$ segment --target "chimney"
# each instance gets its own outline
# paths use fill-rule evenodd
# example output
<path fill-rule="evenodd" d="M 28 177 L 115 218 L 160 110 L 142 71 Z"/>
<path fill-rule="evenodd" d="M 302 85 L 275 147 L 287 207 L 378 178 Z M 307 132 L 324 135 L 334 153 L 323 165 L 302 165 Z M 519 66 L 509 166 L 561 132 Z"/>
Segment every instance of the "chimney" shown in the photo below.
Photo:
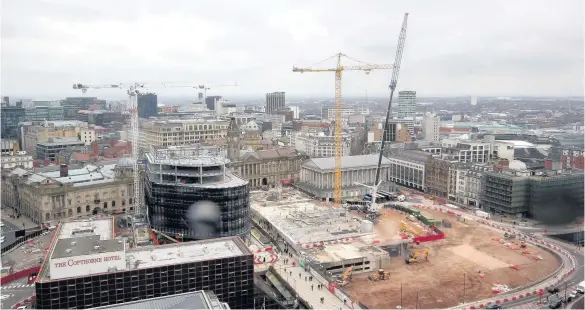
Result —
<path fill-rule="evenodd" d="M 68 165 L 66 164 L 61 164 L 60 167 L 60 177 L 68 177 Z"/>

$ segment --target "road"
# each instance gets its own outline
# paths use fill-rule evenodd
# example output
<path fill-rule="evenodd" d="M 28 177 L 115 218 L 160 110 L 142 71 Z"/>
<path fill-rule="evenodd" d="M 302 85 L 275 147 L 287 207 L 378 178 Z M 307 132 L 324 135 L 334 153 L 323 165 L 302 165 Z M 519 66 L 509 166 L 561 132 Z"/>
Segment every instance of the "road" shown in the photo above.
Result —
<path fill-rule="evenodd" d="M 564 288 L 566 283 L 568 288 L 574 287 L 580 282 L 584 280 L 583 266 L 585 263 L 585 259 L 583 251 L 583 248 L 578 248 L 574 245 L 567 243 L 558 241 L 554 239 L 544 237 L 543 239 L 550 243 L 554 243 L 568 251 L 573 255 L 576 261 L 576 269 L 569 278 L 564 280 L 558 287 L 563 290 L 559 294 L 564 296 Z M 504 308 L 521 308 L 520 305 L 538 302 L 540 298 L 537 296 L 535 297 L 530 297 L 522 299 L 522 301 L 510 302 L 501 305 Z M 545 301 L 545 296 L 543 296 L 542 300 Z M 577 309 L 583 309 L 582 307 Z M 548 306 L 544 305 L 546 307 Z"/>
<path fill-rule="evenodd" d="M 16 225 L 10 222 L 5 220 L 0 221 L 4 224 L 1 228 L 2 236 L 4 236 L 5 240 L 2 244 L 2 246 L 6 246 L 15 242 L 16 240 L 15 235 L 15 231 L 21 229 Z"/>
<path fill-rule="evenodd" d="M 1 291 L 0 309 L 11 309 L 13 305 L 35 294 L 35 290 L 34 285 L 28 285 L 26 277 L 25 279 L 16 280 L 0 287 Z"/>

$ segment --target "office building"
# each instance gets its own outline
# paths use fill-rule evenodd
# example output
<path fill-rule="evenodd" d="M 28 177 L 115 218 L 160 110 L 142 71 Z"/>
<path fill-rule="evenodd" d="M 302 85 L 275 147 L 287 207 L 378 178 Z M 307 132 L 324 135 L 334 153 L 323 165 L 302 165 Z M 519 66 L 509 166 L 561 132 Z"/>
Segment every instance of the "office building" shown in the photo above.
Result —
<path fill-rule="evenodd" d="M 85 122 L 71 120 L 69 121 L 25 122 L 21 123 L 19 130 L 20 134 L 22 150 L 27 151 L 27 153 L 36 156 L 37 143 L 48 142 L 48 138 L 57 137 L 66 137 L 75 138 L 79 135 L 81 128 L 87 128 L 90 126 Z"/>
<path fill-rule="evenodd" d="M 410 142 L 411 140 L 408 128 L 406 124 L 400 124 L 396 119 L 391 119 L 388 124 L 387 133 L 385 137 L 385 141 L 394 142 Z M 382 134 L 384 130 L 384 122 L 375 122 L 370 128 L 368 132 L 367 143 L 382 142 Z"/>
<path fill-rule="evenodd" d="M 138 117 L 143 118 L 156 117 L 158 114 L 158 104 L 157 95 L 153 93 L 147 93 L 145 94 L 139 94 L 137 98 L 138 102 L 137 101 L 138 107 Z"/>
<path fill-rule="evenodd" d="M 270 114 L 281 109 L 285 107 L 285 92 L 274 92 L 272 93 L 267 93 L 266 96 L 266 106 L 265 113 Z"/>
<path fill-rule="evenodd" d="M 225 167 L 229 162 L 224 151 L 219 148 L 213 147 L 195 146 L 191 147 L 177 147 L 156 150 L 146 154 L 147 161 L 146 170 L 146 203 L 148 210 L 149 220 L 153 228 L 168 234 L 182 234 L 185 239 L 200 239 L 233 236 L 246 236 L 250 230 L 249 211 L 250 207 L 248 182 L 233 174 Z M 187 219 L 190 212 L 199 212 L 196 204 L 200 201 L 207 201 L 213 203 L 219 213 L 217 220 L 212 218 L 214 228 L 208 231 L 206 236 L 199 230 L 194 230 L 192 224 Z"/>
<path fill-rule="evenodd" d="M 54 241 L 48 250 L 47 257 L 41 266 L 35 286 L 37 309 L 84 309 L 113 305 L 200 291 L 213 292 L 219 301 L 227 303 L 231 309 L 249 309 L 253 307 L 254 282 L 253 277 L 254 268 L 253 263 L 254 256 L 240 238 L 234 237 L 192 242 L 186 242 L 163 245 L 130 248 L 125 239 L 115 239 L 113 235 L 114 223 L 112 218 L 67 222 L 60 224 L 55 232 Z"/>
<path fill-rule="evenodd" d="M 541 170 L 533 171 L 522 169 L 509 169 L 500 173 L 494 172 L 488 172 L 484 174 L 483 185 L 483 194 L 481 199 L 482 207 L 485 211 L 509 214 L 521 217 L 529 217 L 539 220 L 548 220 L 557 217 L 570 217 L 575 218 L 583 213 L 584 177 L 582 170 L 560 172 L 549 170 Z"/>
<path fill-rule="evenodd" d="M 10 100 L 8 96 L 3 96 L 2 99 L 1 105 L 4 106 L 9 106 L 10 104 Z"/>
<path fill-rule="evenodd" d="M 329 157 L 327 158 L 314 158 L 309 160 L 301 165 L 300 180 L 295 183 L 297 188 L 319 199 L 334 200 L 334 185 L 335 157 Z M 375 181 L 378 159 L 378 155 L 359 155 L 357 156 L 346 156 L 342 157 L 342 199 L 353 198 L 365 195 L 369 190 L 368 188 L 354 184 L 357 182 L 368 185 L 373 185 Z M 380 175 L 382 181 L 388 181 L 389 175 L 390 162 L 387 158 L 383 157 Z"/>
<path fill-rule="evenodd" d="M 25 109 L 20 107 L 10 106 L 2 106 L 0 112 L 1 134 L 1 139 L 12 138 L 18 138 L 18 123 L 25 121 Z"/>
<path fill-rule="evenodd" d="M 222 100 L 222 96 L 207 96 L 205 99 L 205 104 L 207 108 L 207 109 L 212 111 L 216 109 L 216 102 L 217 102 Z"/>
<path fill-rule="evenodd" d="M 487 142 L 470 141 L 466 140 L 452 139 L 443 139 L 441 142 L 442 147 L 441 158 L 451 161 L 481 163 L 486 163 L 490 160 L 492 155 L 491 144 Z"/>
<path fill-rule="evenodd" d="M 416 91 L 399 91 L 398 96 L 398 101 L 396 106 L 397 116 L 400 118 L 415 117 L 417 104 L 416 95 Z"/>
<path fill-rule="evenodd" d="M 29 155 L 24 151 L 18 151 L 16 152 L 11 152 L 6 155 L 2 155 L 0 158 L 0 165 L 1 169 L 11 169 L 17 167 L 21 167 L 24 169 L 33 169 L 33 156 Z"/>
<path fill-rule="evenodd" d="M 25 121 L 43 121 L 64 120 L 64 108 L 60 106 L 36 106 L 36 107 L 25 109 Z"/>
<path fill-rule="evenodd" d="M 439 141 L 440 139 L 439 135 L 440 121 L 440 117 L 433 112 L 426 112 L 424 116 L 423 123 L 423 134 L 424 140 L 429 141 Z"/>
<path fill-rule="evenodd" d="M 5 156 L 16 153 L 21 150 L 20 149 L 20 148 L 18 140 L 14 139 L 1 139 L 0 142 L 0 149 L 1 153 L 0 154 L 3 156 Z"/>
<path fill-rule="evenodd" d="M 182 119 L 160 120 L 141 120 L 140 133 L 140 146 L 143 150 L 148 151 L 152 148 L 166 148 L 172 146 L 192 145 L 198 143 L 205 143 L 217 145 L 225 144 L 225 140 L 229 121 L 214 119 L 208 120 L 199 118 L 197 119 Z"/>
<path fill-rule="evenodd" d="M 75 120 L 77 116 L 77 112 L 81 110 L 107 110 L 106 100 L 100 100 L 95 97 L 68 97 L 61 101 L 61 105 L 64 111 L 64 118 L 67 120 Z"/>
<path fill-rule="evenodd" d="M 390 163 L 389 172 L 389 180 L 397 184 L 422 191 L 426 191 L 425 174 L 425 168 L 432 155 L 422 151 L 414 150 L 397 149 L 388 156 L 388 159 Z"/>
<path fill-rule="evenodd" d="M 99 307 L 92 309 L 121 309 L 125 310 L 132 309 L 155 309 L 159 310 L 168 309 L 199 310 L 231 310 L 228 304 L 220 301 L 213 292 L 197 291 L 192 292 L 180 293 L 174 295 L 148 298 L 146 299 Z"/>

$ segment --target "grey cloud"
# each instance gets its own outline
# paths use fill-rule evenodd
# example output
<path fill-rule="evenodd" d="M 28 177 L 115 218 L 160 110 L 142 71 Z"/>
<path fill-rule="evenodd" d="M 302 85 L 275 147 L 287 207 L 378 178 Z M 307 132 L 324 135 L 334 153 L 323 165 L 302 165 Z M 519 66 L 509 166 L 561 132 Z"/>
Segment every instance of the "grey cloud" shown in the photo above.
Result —
<path fill-rule="evenodd" d="M 259 94 L 279 89 L 295 95 L 333 94 L 333 76 L 326 74 L 299 74 L 290 72 L 293 65 L 306 66 L 341 51 L 357 59 L 372 63 L 392 63 L 397 39 L 404 11 L 411 13 L 399 87 L 415 89 L 422 95 L 448 94 L 504 95 L 524 93 L 531 95 L 564 95 L 583 92 L 583 6 L 581 0 L 499 0 L 467 1 L 463 0 L 377 1 L 324 0 L 311 2 L 256 0 L 245 1 L 177 0 L 160 1 L 124 0 L 77 1 L 73 0 L 4 0 L 2 4 L 2 95 L 35 97 L 68 92 L 72 82 L 105 83 L 141 79 L 228 83 L 238 79 L 239 88 L 225 93 Z M 344 94 L 362 96 L 366 87 L 371 95 L 386 95 L 389 72 L 380 72 L 367 77 L 352 73 L 344 76 Z M 136 29 L 141 40 L 125 45 L 126 26 L 135 25 L 147 17 L 159 17 L 160 22 L 175 22 L 174 27 L 150 27 L 149 34 Z M 205 33 L 217 33 L 212 29 L 192 29 L 194 20 L 226 29 L 207 39 Z M 204 37 L 205 51 L 195 44 Z M 89 32 L 79 36 L 74 26 Z M 164 20 L 172 15 L 182 20 Z"/>

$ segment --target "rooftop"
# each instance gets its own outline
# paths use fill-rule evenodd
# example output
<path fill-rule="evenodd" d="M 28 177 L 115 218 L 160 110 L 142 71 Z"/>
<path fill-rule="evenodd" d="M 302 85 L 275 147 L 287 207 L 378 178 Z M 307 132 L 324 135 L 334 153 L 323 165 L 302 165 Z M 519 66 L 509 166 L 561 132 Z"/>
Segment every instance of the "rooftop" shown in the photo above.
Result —
<path fill-rule="evenodd" d="M 163 245 L 157 246 L 148 246 L 126 250 L 126 255 L 127 261 L 131 269 L 151 268 L 161 266 L 188 263 L 228 257 L 233 257 L 252 254 L 238 237 L 231 237 L 227 238 L 223 238 Z"/>
<path fill-rule="evenodd" d="M 146 154 L 147 159 L 150 164 L 155 164 L 175 166 L 210 166 L 225 165 L 229 163 L 229 161 L 226 157 L 226 151 L 220 148 L 197 146 L 195 147 L 192 146 L 188 147 L 173 147 L 166 149 L 160 149 Z"/>
<path fill-rule="evenodd" d="M 27 184 L 40 183 L 46 181 L 50 183 L 73 184 L 74 187 L 79 187 L 103 183 L 107 183 L 115 181 L 115 172 L 116 164 L 109 164 L 97 166 L 90 164 L 82 168 L 68 170 L 68 176 L 64 177 L 60 177 L 60 171 L 56 170 L 44 172 L 40 172 L 30 175 L 25 182 Z"/>
<path fill-rule="evenodd" d="M 341 159 L 343 169 L 349 169 L 371 167 L 377 167 L 377 164 L 379 155 L 373 154 L 368 155 L 344 156 Z M 323 170 L 331 170 L 335 168 L 335 157 L 328 157 L 326 158 L 314 158 L 310 160 L 303 164 L 303 166 L 311 166 Z M 390 161 L 386 157 L 382 157 L 382 164 L 390 164 Z"/>
<path fill-rule="evenodd" d="M 257 196 L 251 204 L 253 211 L 259 214 L 285 235 L 295 244 L 305 244 L 341 240 L 347 238 L 351 238 L 369 235 L 372 233 L 360 233 L 361 219 L 352 215 L 343 209 L 335 209 L 328 207 L 318 205 L 310 201 L 287 203 L 279 203 L 275 206 L 262 206 L 266 200 Z"/>
<path fill-rule="evenodd" d="M 213 293 L 209 292 L 209 293 L 202 291 L 197 291 L 193 292 L 189 292 L 167 296 L 158 297 L 135 301 L 117 304 L 94 308 L 95 309 L 177 309 L 230 309 L 228 305 L 219 301 Z"/>
<path fill-rule="evenodd" d="M 105 218 L 103 219 L 99 219 L 76 221 L 65 222 L 61 224 L 59 232 L 57 239 L 79 238 L 80 237 L 98 235 L 100 240 L 108 240 L 113 239 L 114 234 L 113 229 L 113 218 Z"/>
<path fill-rule="evenodd" d="M 85 255 L 90 255 L 107 252 L 124 251 L 125 242 L 122 240 L 100 240 L 100 235 L 94 235 L 90 236 L 84 235 L 86 236 L 79 237 L 75 236 L 71 238 L 59 239 L 56 242 L 52 254 L 51 259 L 56 259 L 80 256 Z"/>

